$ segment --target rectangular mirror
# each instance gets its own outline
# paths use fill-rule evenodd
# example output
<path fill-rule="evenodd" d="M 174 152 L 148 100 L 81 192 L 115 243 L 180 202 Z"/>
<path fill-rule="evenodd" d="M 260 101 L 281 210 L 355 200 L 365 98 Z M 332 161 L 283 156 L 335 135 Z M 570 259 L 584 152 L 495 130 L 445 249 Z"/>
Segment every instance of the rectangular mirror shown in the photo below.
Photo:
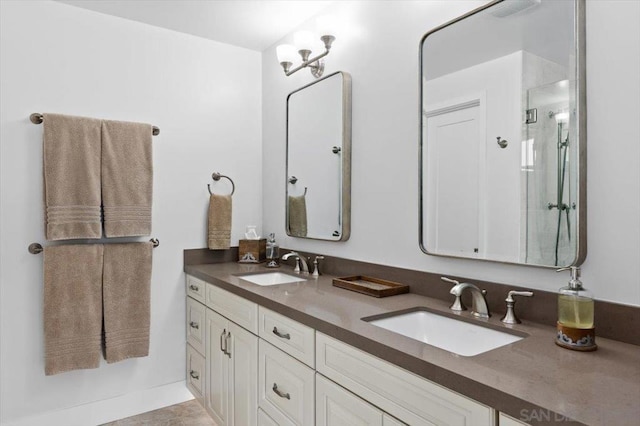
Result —
<path fill-rule="evenodd" d="M 581 264 L 586 255 L 586 192 L 585 7 L 584 0 L 505 0 L 492 2 L 426 34 L 420 43 L 421 87 L 420 200 L 420 246 L 426 254 L 551 267 Z"/>
<path fill-rule="evenodd" d="M 351 135 L 351 76 L 344 72 L 336 72 L 316 81 L 289 94 L 287 98 L 286 231 L 289 236 L 335 241 L 345 241 L 350 237 Z"/>

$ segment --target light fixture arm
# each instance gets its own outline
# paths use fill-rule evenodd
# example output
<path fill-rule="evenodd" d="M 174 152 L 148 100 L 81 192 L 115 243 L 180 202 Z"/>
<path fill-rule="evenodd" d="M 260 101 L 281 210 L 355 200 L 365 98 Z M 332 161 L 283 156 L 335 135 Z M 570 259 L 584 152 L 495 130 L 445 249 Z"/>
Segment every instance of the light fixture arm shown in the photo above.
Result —
<path fill-rule="evenodd" d="M 302 69 L 308 67 L 310 67 L 312 70 L 317 69 L 320 67 L 324 67 L 324 65 L 319 63 L 315 64 L 313 63 L 318 62 L 323 58 L 328 55 L 330 50 L 327 47 L 324 52 L 318 55 L 303 62 L 297 67 L 288 71 L 286 69 L 285 72 L 286 76 L 289 76 Z"/>
<path fill-rule="evenodd" d="M 298 51 L 303 62 L 295 68 L 291 69 L 292 62 L 284 61 L 280 63 L 287 77 L 304 68 L 309 68 L 313 76 L 317 78 L 321 77 L 324 71 L 324 62 L 322 59 L 329 54 L 332 44 L 335 39 L 334 35 L 324 35 L 320 37 L 322 42 L 324 43 L 325 51 L 317 56 L 310 58 L 311 50 L 303 49 Z"/>

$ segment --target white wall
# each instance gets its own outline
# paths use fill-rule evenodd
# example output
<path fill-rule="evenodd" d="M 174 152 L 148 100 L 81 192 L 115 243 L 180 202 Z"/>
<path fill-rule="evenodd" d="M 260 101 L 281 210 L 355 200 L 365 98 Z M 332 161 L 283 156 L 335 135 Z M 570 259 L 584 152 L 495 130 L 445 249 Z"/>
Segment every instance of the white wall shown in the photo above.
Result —
<path fill-rule="evenodd" d="M 206 186 L 215 170 L 235 179 L 232 244 L 236 246 L 246 224 L 261 225 L 261 62 L 260 53 L 89 11 L 54 2 L 1 1 L 1 137 L 0 270 L 1 318 L 1 419 L 4 424 L 16 420 L 18 424 L 87 425 L 109 420 L 97 414 L 104 412 L 116 419 L 158 404 L 175 402 L 181 392 L 159 398 L 161 386 L 184 380 L 185 357 L 183 248 L 206 247 L 206 212 L 208 197 Z M 42 257 L 29 254 L 26 249 L 30 242 L 45 242 L 43 228 L 42 185 L 42 127 L 31 124 L 28 118 L 31 112 L 53 112 L 152 123 L 162 130 L 154 140 L 154 185 L 153 234 L 161 243 L 154 253 L 150 355 L 90 370 L 70 372 L 44 377 L 42 322 Z M 212 186 L 221 193 L 230 189 L 222 180 Z M 104 400 L 125 395 L 109 405 Z"/>
<path fill-rule="evenodd" d="M 485 2 L 443 1 L 405 2 L 393 1 L 336 2 L 324 11 L 339 17 L 343 24 L 327 61 L 327 72 L 342 70 L 351 73 L 353 80 L 352 226 L 351 239 L 343 244 L 284 237 L 285 98 L 287 94 L 313 80 L 305 69 L 290 77 L 284 76 L 275 56 L 275 45 L 263 53 L 263 203 L 265 231 L 275 231 L 284 247 L 419 270 L 462 276 L 553 291 L 566 284 L 568 276 L 547 269 L 427 256 L 418 249 L 418 140 L 419 136 L 418 47 L 421 37 L 431 29 Z M 583 282 L 601 299 L 640 306 L 640 170 L 637 166 L 640 156 L 640 122 L 637 115 L 640 110 L 640 2 L 588 0 L 587 5 L 588 188 L 588 255 L 583 267 Z M 304 28 L 313 30 L 311 21 Z M 289 35 L 282 42 L 292 41 Z"/>

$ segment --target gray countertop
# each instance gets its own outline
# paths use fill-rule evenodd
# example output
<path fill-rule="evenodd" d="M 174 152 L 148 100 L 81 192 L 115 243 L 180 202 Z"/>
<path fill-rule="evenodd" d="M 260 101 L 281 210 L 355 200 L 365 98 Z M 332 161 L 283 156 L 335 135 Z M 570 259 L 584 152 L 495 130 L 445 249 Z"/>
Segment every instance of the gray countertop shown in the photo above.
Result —
<path fill-rule="evenodd" d="M 324 275 L 316 279 L 307 276 L 307 282 L 267 286 L 259 286 L 241 279 L 237 275 L 272 271 L 261 266 L 233 263 L 185 265 L 185 272 L 296 320 L 319 331 L 485 404 L 531 424 L 546 424 L 633 425 L 640 425 L 640 347 L 598 337 L 598 350 L 594 352 L 580 352 L 563 349 L 554 344 L 555 329 L 530 322 L 506 327 L 495 315 L 486 322 L 493 328 L 509 328 L 529 335 L 524 340 L 471 357 L 460 356 L 369 324 L 360 318 L 416 307 L 424 307 L 450 315 L 447 302 L 410 293 L 384 298 L 377 298 L 332 286 L 332 276 Z M 463 312 L 459 316 L 474 321 L 480 321 Z M 283 267 L 279 271 L 292 274 L 291 268 Z"/>

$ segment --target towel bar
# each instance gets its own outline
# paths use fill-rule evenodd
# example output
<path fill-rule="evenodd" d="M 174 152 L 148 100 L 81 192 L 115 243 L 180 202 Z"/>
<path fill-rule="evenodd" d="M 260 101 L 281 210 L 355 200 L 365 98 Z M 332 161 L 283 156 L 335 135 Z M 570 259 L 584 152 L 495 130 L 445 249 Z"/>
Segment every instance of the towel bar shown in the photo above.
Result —
<path fill-rule="evenodd" d="M 39 243 L 33 243 L 28 246 L 28 249 L 29 253 L 34 254 L 38 254 L 42 252 L 43 250 L 43 246 Z M 158 239 L 157 238 L 153 238 L 149 240 L 153 245 L 154 248 L 158 247 L 160 243 Z"/>
<path fill-rule="evenodd" d="M 44 118 L 42 114 L 40 113 L 32 113 L 30 116 L 30 121 L 35 124 L 39 124 L 43 123 Z M 155 136 L 159 135 L 160 131 L 159 127 L 153 126 L 152 129 L 152 134 Z"/>
<path fill-rule="evenodd" d="M 233 180 L 229 177 L 225 175 L 221 175 L 219 172 L 215 172 L 212 174 L 212 178 L 214 181 L 218 181 L 222 178 L 225 178 L 229 180 L 232 186 L 232 190 L 230 194 L 231 195 L 233 195 L 235 191 L 235 185 Z M 211 192 L 210 184 L 207 184 L 208 189 L 210 194 L 213 195 L 212 190 Z"/>

